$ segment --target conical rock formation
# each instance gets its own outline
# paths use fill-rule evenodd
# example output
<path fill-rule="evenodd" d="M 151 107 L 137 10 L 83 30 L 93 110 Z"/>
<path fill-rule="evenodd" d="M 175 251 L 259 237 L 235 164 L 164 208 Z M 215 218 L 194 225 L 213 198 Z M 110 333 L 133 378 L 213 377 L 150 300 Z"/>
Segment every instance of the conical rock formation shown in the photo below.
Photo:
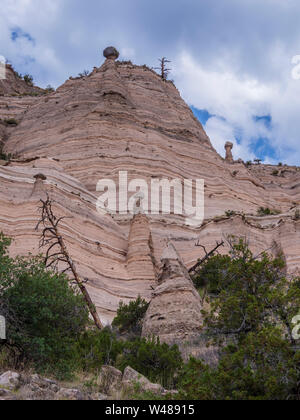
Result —
<path fill-rule="evenodd" d="M 188 272 L 176 250 L 172 243 L 169 243 L 162 256 L 162 271 L 159 280 L 159 284 L 153 293 L 151 301 L 144 320 L 142 336 L 146 337 L 150 337 L 154 336 L 159 337 L 161 341 L 168 344 L 183 343 L 191 340 L 200 334 L 202 330 L 201 303 L 199 295 L 193 284 Z"/>

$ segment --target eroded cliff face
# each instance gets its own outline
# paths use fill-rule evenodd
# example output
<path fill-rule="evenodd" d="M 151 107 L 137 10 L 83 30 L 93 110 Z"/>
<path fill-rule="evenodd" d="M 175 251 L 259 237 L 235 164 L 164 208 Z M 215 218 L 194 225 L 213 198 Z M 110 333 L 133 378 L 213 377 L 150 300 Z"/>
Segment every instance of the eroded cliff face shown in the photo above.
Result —
<path fill-rule="evenodd" d="M 126 302 L 139 296 L 150 299 L 161 269 L 160 261 L 167 239 L 174 244 L 186 267 L 191 267 L 201 255 L 194 242 L 199 241 L 209 249 L 214 247 L 216 241 L 227 235 L 246 236 L 254 253 L 267 249 L 275 254 L 283 252 L 290 272 L 297 270 L 300 265 L 300 221 L 295 218 L 296 209 L 300 206 L 300 173 L 297 167 L 274 167 L 262 165 L 247 167 L 241 162 L 226 161 L 216 153 L 202 127 L 171 82 L 165 82 L 153 71 L 145 67 L 115 61 L 110 59 L 86 77 L 69 80 L 52 94 L 35 96 L 12 96 L 8 87 L 0 99 L 0 119 L 15 118 L 19 124 L 13 127 L 1 124 L 0 133 L 6 155 L 12 154 L 14 158 L 0 166 L 0 229 L 14 239 L 11 252 L 17 254 L 38 253 L 38 234 L 34 229 L 39 217 L 37 210 L 40 196 L 47 192 L 55 202 L 55 210 L 59 216 L 68 216 L 61 229 L 70 252 L 81 275 L 88 280 L 88 288 L 104 323 L 112 321 L 121 299 Z M 130 215 L 101 215 L 96 211 L 97 182 L 104 177 L 118 181 L 119 171 L 128 171 L 129 180 L 137 178 L 150 182 L 154 178 L 205 179 L 205 220 L 202 226 L 196 229 L 186 225 L 184 217 L 172 214 L 141 217 L 134 221 Z M 262 218 L 256 216 L 258 207 L 267 207 L 280 213 Z M 227 210 L 235 211 L 231 216 L 224 215 Z M 39 173 L 45 177 L 35 178 Z"/>

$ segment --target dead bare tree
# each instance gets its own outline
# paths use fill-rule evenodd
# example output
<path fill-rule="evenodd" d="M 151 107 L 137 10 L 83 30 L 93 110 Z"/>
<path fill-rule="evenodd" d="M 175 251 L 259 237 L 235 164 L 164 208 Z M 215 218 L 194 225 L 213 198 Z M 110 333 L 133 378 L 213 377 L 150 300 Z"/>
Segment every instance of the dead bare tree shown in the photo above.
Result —
<path fill-rule="evenodd" d="M 217 242 L 216 247 L 209 252 L 208 253 L 205 247 L 206 246 L 201 245 L 198 240 L 198 243 L 195 244 L 196 247 L 201 247 L 204 251 L 206 255 L 195 264 L 189 271 L 190 274 L 195 272 L 197 269 L 199 267 L 206 261 L 216 253 L 219 248 L 224 246 L 224 241 L 220 242 Z"/>
<path fill-rule="evenodd" d="M 102 331 L 103 327 L 95 307 L 85 286 L 86 281 L 83 281 L 78 274 L 74 263 L 69 254 L 62 236 L 59 231 L 59 225 L 62 220 L 66 219 L 66 217 L 57 218 L 54 214 L 52 208 L 52 203 L 48 195 L 46 201 L 41 200 L 41 205 L 39 209 L 41 212 L 41 218 L 36 227 L 37 231 L 42 224 L 43 228 L 40 243 L 40 248 L 47 247 L 45 259 L 45 264 L 47 268 L 51 268 L 58 269 L 58 265 L 62 264 L 66 266 L 62 273 L 70 272 L 73 278 L 69 280 L 74 282 L 79 288 L 87 304 L 88 308 L 97 328 Z"/>
<path fill-rule="evenodd" d="M 163 59 L 159 59 L 160 65 L 161 66 L 154 69 L 158 71 L 159 69 L 162 80 L 167 81 L 169 73 L 170 73 L 171 69 L 167 68 L 167 64 L 172 62 L 169 59 L 168 61 L 166 57 L 161 58 Z"/>

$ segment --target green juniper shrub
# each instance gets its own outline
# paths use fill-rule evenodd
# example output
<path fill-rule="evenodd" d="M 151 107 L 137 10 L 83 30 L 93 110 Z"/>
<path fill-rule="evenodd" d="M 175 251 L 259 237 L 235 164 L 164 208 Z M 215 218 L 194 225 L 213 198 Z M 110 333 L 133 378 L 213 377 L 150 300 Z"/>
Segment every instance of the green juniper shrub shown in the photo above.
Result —
<path fill-rule="evenodd" d="M 225 212 L 225 214 L 227 217 L 231 217 L 236 215 L 237 213 L 237 212 L 233 210 L 229 210 Z"/>
<path fill-rule="evenodd" d="M 18 350 L 19 360 L 31 364 L 40 372 L 51 372 L 63 377 L 69 375 L 76 366 L 73 366 L 75 346 L 76 342 L 84 331 L 88 322 L 88 312 L 82 296 L 70 286 L 67 277 L 53 272 L 46 269 L 40 257 L 20 258 L 12 259 L 6 254 L 10 241 L 1 234 L 0 241 L 0 313 L 6 317 L 8 345 Z"/>
<path fill-rule="evenodd" d="M 183 400 L 216 400 L 216 394 L 215 390 L 216 386 L 214 373 L 214 369 L 208 366 L 201 361 L 194 358 L 190 358 L 189 362 L 185 364 L 180 372 L 178 380 L 179 398 Z"/>
<path fill-rule="evenodd" d="M 300 375 L 300 353 L 292 333 L 292 318 L 299 314 L 300 302 L 300 282 L 299 278 L 287 279 L 285 275 L 285 264 L 282 257 L 272 257 L 264 253 L 257 257 L 253 255 L 246 243 L 242 239 L 233 243 L 229 258 L 226 263 L 226 268 L 218 272 L 215 286 L 213 274 L 210 279 L 213 291 L 218 293 L 209 295 L 209 308 L 202 311 L 207 332 L 221 347 L 221 357 L 217 368 L 213 369 L 197 361 L 192 360 L 184 367 L 179 384 L 182 394 L 189 398 L 212 399 L 300 399 L 299 381 Z M 215 265 L 217 271 L 223 258 L 214 256 L 208 264 Z M 202 270 L 205 274 L 205 265 Z"/>
<path fill-rule="evenodd" d="M 191 400 L 282 400 L 299 398 L 299 368 L 300 356 L 292 350 L 287 341 L 282 338 L 281 331 L 275 327 L 265 327 L 255 332 L 251 332 L 237 345 L 228 345 L 223 351 L 218 366 L 214 368 L 203 364 L 200 360 L 191 359 L 183 368 L 179 377 L 178 385 L 179 391 L 179 398 Z"/>
<path fill-rule="evenodd" d="M 6 154 L 2 152 L 1 151 L 0 149 L 0 160 L 4 160 L 8 162 L 14 157 L 10 154 Z"/>
<path fill-rule="evenodd" d="M 171 347 L 164 343 L 162 345 L 158 338 L 149 339 L 143 338 L 138 338 L 133 341 L 128 341 L 124 342 L 123 352 L 119 356 L 117 359 L 116 367 L 122 371 L 128 366 L 129 366 L 148 378 L 151 382 L 158 382 L 166 388 L 172 388 L 175 384 L 175 377 L 182 365 L 182 357 L 177 345 Z"/>
<path fill-rule="evenodd" d="M 257 215 L 262 217 L 270 215 L 276 215 L 280 214 L 280 211 L 278 210 L 272 210 L 269 208 L 260 207 L 257 212 Z"/>
<path fill-rule="evenodd" d="M 23 77 L 23 79 L 27 85 L 32 87 L 33 85 L 33 76 L 29 75 L 30 74 L 25 74 Z"/>
<path fill-rule="evenodd" d="M 230 265 L 231 260 L 230 256 L 226 255 L 222 256 L 221 255 L 217 255 L 208 259 L 201 267 L 193 277 L 193 282 L 197 290 L 201 289 L 206 288 L 209 294 L 219 294 L 221 290 L 219 284 L 222 280 L 227 270 Z"/>
<path fill-rule="evenodd" d="M 22 74 L 17 72 L 18 71 L 14 70 L 14 73 L 17 78 L 22 80 L 23 78 Z"/>
<path fill-rule="evenodd" d="M 108 326 L 101 331 L 94 328 L 89 329 L 81 335 L 76 346 L 76 352 L 78 360 L 78 366 L 85 371 L 92 371 L 99 370 L 102 365 L 115 365 L 118 355 L 122 353 L 123 349 L 123 342 L 116 339 L 116 336 Z"/>
<path fill-rule="evenodd" d="M 175 381 L 174 377 L 182 366 L 182 358 L 177 346 L 170 347 L 166 344 L 161 344 L 158 339 L 135 338 L 133 341 L 118 339 L 113 331 L 108 327 L 101 331 L 94 329 L 90 329 L 83 333 L 78 341 L 76 348 L 76 354 L 78 359 L 77 366 L 84 371 L 94 372 L 100 369 L 102 365 L 111 365 L 123 371 L 128 365 L 152 381 L 161 383 L 165 387 L 170 386 L 174 386 Z"/>
<path fill-rule="evenodd" d="M 135 301 L 132 301 L 127 305 L 121 302 L 117 312 L 117 315 L 113 322 L 112 326 L 119 329 L 120 333 L 132 333 L 135 335 L 141 335 L 142 325 L 143 319 L 149 306 L 147 302 L 139 296 Z"/>
<path fill-rule="evenodd" d="M 297 314 L 297 303 L 300 308 L 300 301 L 296 300 L 296 308 L 289 304 L 286 297 L 294 292 L 294 281 L 288 281 L 284 276 L 285 263 L 282 257 L 273 258 L 265 253 L 261 254 L 260 258 L 256 258 L 250 250 L 247 244 L 243 240 L 239 240 L 233 247 L 230 254 L 230 260 L 227 259 L 227 268 L 219 273 L 217 288 L 219 292 L 217 297 L 210 299 L 210 312 L 203 311 L 204 319 L 209 328 L 219 333 L 229 333 L 233 331 L 240 333 L 246 333 L 254 330 L 259 326 L 274 319 L 274 324 L 277 325 L 278 321 L 278 314 L 274 314 L 275 309 L 279 311 L 286 307 L 290 306 L 290 313 L 287 315 L 290 319 Z"/>

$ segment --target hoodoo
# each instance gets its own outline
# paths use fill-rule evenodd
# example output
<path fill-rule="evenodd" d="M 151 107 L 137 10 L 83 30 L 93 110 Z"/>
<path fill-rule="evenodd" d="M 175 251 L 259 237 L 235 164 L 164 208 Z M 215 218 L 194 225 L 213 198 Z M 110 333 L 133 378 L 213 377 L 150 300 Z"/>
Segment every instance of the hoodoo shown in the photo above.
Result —
<path fill-rule="evenodd" d="M 161 257 L 162 267 L 161 274 L 158 281 L 158 285 L 153 294 L 150 305 L 145 317 L 143 328 L 143 336 L 148 337 L 159 337 L 161 341 L 170 344 L 177 344 L 180 346 L 184 343 L 189 342 L 198 337 L 202 329 L 201 306 L 200 298 L 199 294 L 195 288 L 187 270 L 183 262 L 177 252 L 173 244 L 169 242 Z"/>
<path fill-rule="evenodd" d="M 232 153 L 233 145 L 233 143 L 231 142 L 226 142 L 225 146 L 226 154 L 225 160 L 229 163 L 233 163 L 234 161 Z"/>

